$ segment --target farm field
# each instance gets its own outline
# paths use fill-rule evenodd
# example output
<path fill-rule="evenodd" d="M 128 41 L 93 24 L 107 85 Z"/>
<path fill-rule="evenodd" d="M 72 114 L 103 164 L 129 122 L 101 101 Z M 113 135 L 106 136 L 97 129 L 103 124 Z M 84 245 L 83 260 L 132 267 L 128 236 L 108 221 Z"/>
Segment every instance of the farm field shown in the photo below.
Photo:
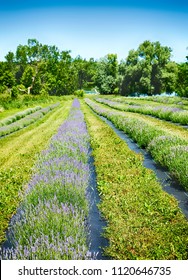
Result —
<path fill-rule="evenodd" d="M 110 245 L 105 252 L 115 259 L 166 259 L 174 258 L 171 248 L 173 239 L 170 235 L 174 230 L 182 227 L 181 221 L 178 227 L 178 215 L 187 228 L 187 221 L 177 208 L 177 201 L 167 194 L 163 192 L 152 171 L 143 167 L 141 155 L 137 155 L 129 149 L 125 143 L 105 124 L 87 108 L 84 110 L 89 132 L 91 136 L 91 140 L 97 175 L 97 182 L 101 198 L 100 209 L 109 223 L 105 231 L 105 235 L 110 241 Z M 187 235 L 184 227 L 181 238 L 184 236 L 187 244 Z M 185 247 L 185 256 L 188 250 Z M 170 219 L 174 216 L 174 222 Z"/>
<path fill-rule="evenodd" d="M 87 102 L 92 108 L 97 113 L 106 117 L 114 123 L 118 128 L 122 130 L 130 136 L 133 140 L 137 142 L 139 146 L 148 149 L 155 161 L 168 168 L 173 176 L 177 178 L 184 188 L 187 190 L 188 182 L 188 176 L 187 178 L 188 170 L 188 166 L 184 163 L 188 162 L 188 152 L 187 148 L 188 142 L 188 133 L 187 129 L 182 128 L 178 126 L 171 124 L 161 120 L 154 119 L 149 117 L 134 113 L 123 113 L 117 110 L 109 109 L 109 107 L 92 101 L 88 99 Z"/>
<path fill-rule="evenodd" d="M 130 150 L 126 143 L 121 140 L 112 129 L 99 118 L 93 111 L 110 119 L 119 128 L 123 130 L 143 147 L 148 149 L 155 160 L 161 162 L 170 169 L 167 165 L 170 157 L 171 172 L 180 182 L 185 189 L 187 185 L 187 166 L 182 164 L 187 162 L 188 131 L 173 124 L 136 113 L 121 112 L 89 99 L 74 100 L 70 99 L 60 101 L 60 105 L 43 117 L 24 129 L 0 139 L 1 185 L 1 242 L 5 241 L 5 232 L 9 223 L 8 240 L 8 248 L 3 249 L 1 258 L 7 259 L 92 259 L 89 249 L 89 227 L 87 223 L 90 207 L 87 195 L 90 173 L 88 165 L 91 145 L 96 171 L 97 185 L 101 200 L 99 208 L 104 218 L 107 222 L 107 226 L 104 230 L 104 236 L 109 242 L 109 246 L 104 249 L 104 255 L 112 259 L 188 259 L 188 240 L 187 236 L 188 226 L 187 220 L 178 206 L 178 201 L 170 195 L 164 192 L 154 173 L 143 166 L 143 157 Z"/>

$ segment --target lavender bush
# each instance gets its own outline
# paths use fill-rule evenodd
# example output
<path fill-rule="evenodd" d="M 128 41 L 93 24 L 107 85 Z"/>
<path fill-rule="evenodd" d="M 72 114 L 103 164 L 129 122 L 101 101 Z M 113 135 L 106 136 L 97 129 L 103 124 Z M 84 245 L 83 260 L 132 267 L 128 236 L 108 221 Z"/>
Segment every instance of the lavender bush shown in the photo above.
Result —
<path fill-rule="evenodd" d="M 42 152 L 35 167 L 35 174 L 30 181 L 22 204 L 17 213 L 13 218 L 11 222 L 8 236 L 13 248 L 3 249 L 1 253 L 3 259 L 86 259 L 90 258 L 88 247 L 88 228 L 86 225 L 86 220 L 89 208 L 88 201 L 86 194 L 86 188 L 88 187 L 90 174 L 88 161 L 89 151 L 89 137 L 83 115 L 80 109 L 79 101 L 75 98 L 69 116 L 59 129 L 57 133 L 52 139 L 48 149 Z"/>

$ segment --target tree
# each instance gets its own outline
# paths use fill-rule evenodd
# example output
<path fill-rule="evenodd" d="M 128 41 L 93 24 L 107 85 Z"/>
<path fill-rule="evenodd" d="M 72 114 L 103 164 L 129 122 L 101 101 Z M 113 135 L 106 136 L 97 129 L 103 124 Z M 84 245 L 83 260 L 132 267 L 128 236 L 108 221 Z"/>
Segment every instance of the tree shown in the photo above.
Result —
<path fill-rule="evenodd" d="M 182 63 L 178 65 L 178 76 L 177 80 L 176 91 L 178 94 L 179 95 L 183 97 L 188 97 L 188 62 L 184 62 L 186 63 Z"/>
<path fill-rule="evenodd" d="M 88 88 L 93 87 L 94 81 L 93 83 L 93 78 L 95 73 L 96 63 L 93 58 L 88 61 L 85 59 L 83 59 L 79 56 L 77 56 L 73 61 L 73 67 L 75 67 L 77 74 L 77 85 L 78 89 Z"/>
<path fill-rule="evenodd" d="M 29 65 L 26 66 L 28 67 L 26 67 L 21 79 L 21 84 L 22 84 L 27 88 L 31 86 L 32 85 L 35 74 L 34 72 L 34 68 Z"/>
<path fill-rule="evenodd" d="M 117 55 L 115 54 L 108 54 L 108 55 L 101 59 L 97 64 L 96 69 L 96 73 L 94 77 L 94 79 L 95 83 L 98 88 L 100 93 L 105 94 L 114 94 L 118 92 L 118 87 L 117 89 L 118 83 L 118 66 Z"/>
<path fill-rule="evenodd" d="M 178 66 L 178 73 L 177 78 L 176 91 L 180 96 L 184 97 L 188 97 L 188 56 L 186 56 L 187 62 L 183 63 L 180 63 Z M 188 51 L 188 46 L 187 49 Z"/>
<path fill-rule="evenodd" d="M 9 51 L 7 55 L 5 57 L 7 63 L 7 67 L 10 71 L 14 71 L 15 62 L 15 58 L 14 53 Z"/>
<path fill-rule="evenodd" d="M 0 86 L 3 88 L 10 88 L 15 85 L 15 81 L 16 83 L 14 72 L 9 69 L 9 65 L 8 67 L 7 62 L 0 62 Z"/>
<path fill-rule="evenodd" d="M 176 91 L 176 87 L 178 75 L 178 66 L 176 62 L 171 61 L 166 64 L 166 65 L 162 70 L 162 79 L 163 91 L 167 93 L 171 93 Z"/>
<path fill-rule="evenodd" d="M 169 68 L 165 66 L 170 62 L 171 52 L 172 51 L 169 47 L 163 46 L 158 42 L 151 42 L 147 40 L 140 44 L 137 50 L 132 50 L 130 51 L 126 60 L 125 75 L 122 81 L 120 90 L 121 94 L 126 94 L 126 95 L 138 92 L 139 93 L 145 93 L 149 95 L 160 93 L 162 92 L 164 88 L 163 84 L 165 75 L 165 71 L 169 70 Z"/>

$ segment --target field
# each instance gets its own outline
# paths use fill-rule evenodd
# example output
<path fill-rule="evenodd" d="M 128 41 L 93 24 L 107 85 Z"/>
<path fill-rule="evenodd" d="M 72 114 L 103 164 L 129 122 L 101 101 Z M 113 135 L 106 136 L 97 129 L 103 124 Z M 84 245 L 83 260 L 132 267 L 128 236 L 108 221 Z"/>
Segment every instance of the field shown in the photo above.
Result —
<path fill-rule="evenodd" d="M 185 99 L 164 99 L 128 98 L 113 96 L 99 96 L 76 99 L 72 96 L 65 98 L 54 98 L 47 100 L 29 101 L 24 107 L 9 106 L 0 112 L 0 176 L 1 194 L 0 209 L 1 213 L 0 224 L 1 259 L 93 259 L 97 258 L 97 252 L 91 254 L 89 216 L 91 204 L 89 197 L 90 178 L 96 175 L 96 184 L 100 196 L 99 211 L 106 222 L 106 226 L 101 233 L 108 242 L 108 246 L 103 249 L 103 254 L 109 259 L 149 259 L 184 260 L 188 258 L 188 222 L 177 201 L 173 196 L 165 192 L 154 172 L 143 165 L 143 156 L 132 151 L 128 146 L 100 117 L 101 115 L 111 121 L 117 128 L 123 131 L 143 149 L 147 150 L 155 161 L 159 163 L 169 171 L 173 180 L 177 181 L 187 194 L 188 187 L 188 137 L 187 124 L 188 116 L 187 103 Z M 94 159 L 95 175 L 90 168 L 91 158 Z"/>

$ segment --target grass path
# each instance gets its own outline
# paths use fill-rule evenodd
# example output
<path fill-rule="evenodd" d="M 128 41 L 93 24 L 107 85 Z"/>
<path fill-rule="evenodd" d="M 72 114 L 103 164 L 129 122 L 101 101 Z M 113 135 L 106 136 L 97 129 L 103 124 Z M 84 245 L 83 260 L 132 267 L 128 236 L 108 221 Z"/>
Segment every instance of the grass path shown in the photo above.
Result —
<path fill-rule="evenodd" d="M 143 159 L 141 155 L 138 155 L 129 149 L 126 143 L 119 138 L 113 130 L 95 115 L 87 106 L 82 104 L 91 139 L 91 144 L 93 151 L 97 175 L 97 183 L 101 198 L 100 209 L 107 221 L 108 225 L 105 230 L 105 235 L 109 241 L 109 246 L 104 252 L 114 259 L 187 259 L 188 255 L 187 247 L 188 243 L 187 235 L 188 225 L 187 221 L 178 206 L 178 202 L 171 196 L 163 191 L 153 172 L 143 166 Z"/>
<path fill-rule="evenodd" d="M 65 102 L 53 111 L 40 120 L 26 128 L 2 139 L 0 139 L 0 184 L 1 188 L 0 193 L 1 200 L 0 201 L 0 242 L 3 242 L 5 231 L 11 217 L 15 212 L 19 204 L 21 198 L 20 194 L 24 191 L 24 186 L 28 181 L 32 173 L 32 168 L 39 152 L 47 147 L 50 139 L 56 132 L 58 128 L 66 118 L 70 108 L 72 101 L 70 100 Z"/>

